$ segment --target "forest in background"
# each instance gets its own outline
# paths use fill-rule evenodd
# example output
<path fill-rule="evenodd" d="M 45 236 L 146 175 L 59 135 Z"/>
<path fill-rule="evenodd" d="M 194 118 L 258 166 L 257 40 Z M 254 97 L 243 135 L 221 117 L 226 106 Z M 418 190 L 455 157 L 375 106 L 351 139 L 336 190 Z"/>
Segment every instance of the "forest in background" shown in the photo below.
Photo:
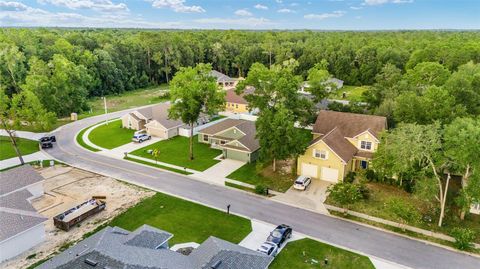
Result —
<path fill-rule="evenodd" d="M 480 58 L 480 32 L 421 31 L 367 32 L 261 31 L 173 31 L 131 30 L 21 29 L 5 28 L 0 30 L 0 86 L 9 96 L 22 91 L 29 91 L 35 94 L 47 111 L 54 112 L 59 118 L 73 112 L 81 112 L 89 109 L 87 101 L 89 97 L 121 93 L 139 88 L 168 82 L 181 67 L 192 66 L 198 63 L 211 63 L 213 68 L 234 77 L 246 76 L 251 65 L 257 62 L 267 65 L 278 64 L 292 58 L 299 61 L 295 73 L 305 79 L 310 68 L 326 59 L 328 72 L 333 76 L 343 80 L 348 85 L 367 85 L 391 83 L 398 84 L 398 80 L 393 81 L 381 77 L 387 75 L 396 76 L 397 69 L 402 77 L 421 63 L 435 63 L 444 68 L 446 75 L 432 84 L 440 88 L 464 63 L 473 62 L 476 75 Z M 366 97 L 369 102 L 372 113 L 390 97 L 385 95 L 386 89 L 369 92 Z M 420 75 L 428 74 L 437 76 L 438 66 L 426 66 Z M 389 114 L 388 104 L 384 104 L 380 114 Z M 379 85 L 384 88 L 398 85 Z M 417 80 L 429 79 L 418 76 Z"/>

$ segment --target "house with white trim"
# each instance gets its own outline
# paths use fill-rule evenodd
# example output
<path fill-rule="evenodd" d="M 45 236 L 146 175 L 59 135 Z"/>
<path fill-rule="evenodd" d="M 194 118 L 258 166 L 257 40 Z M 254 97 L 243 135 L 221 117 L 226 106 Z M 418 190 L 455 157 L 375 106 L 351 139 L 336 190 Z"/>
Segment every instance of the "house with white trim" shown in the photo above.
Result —
<path fill-rule="evenodd" d="M 7 260 L 16 256 L 43 242 L 45 238 L 45 228 L 44 223 L 47 219 L 39 214 L 31 204 L 32 200 L 41 196 L 44 194 L 43 184 L 45 179 L 29 165 L 23 165 L 0 173 L 0 262 Z"/>
<path fill-rule="evenodd" d="M 351 171 L 368 168 L 374 153 L 378 148 L 380 141 L 380 133 L 387 129 L 387 121 L 386 117 L 378 116 L 322 110 L 319 113 L 312 131 L 312 140 L 305 153 L 298 158 L 297 174 L 336 183 L 340 181 Z"/>

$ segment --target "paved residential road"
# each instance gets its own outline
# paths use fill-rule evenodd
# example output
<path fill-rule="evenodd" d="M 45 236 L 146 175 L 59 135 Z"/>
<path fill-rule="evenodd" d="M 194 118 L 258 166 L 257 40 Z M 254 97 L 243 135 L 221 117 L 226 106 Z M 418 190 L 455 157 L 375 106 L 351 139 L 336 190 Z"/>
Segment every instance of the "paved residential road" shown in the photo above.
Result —
<path fill-rule="evenodd" d="M 64 126 L 55 132 L 57 139 L 57 145 L 46 151 L 53 157 L 64 162 L 84 169 L 152 188 L 158 191 L 171 194 L 218 208 L 226 208 L 226 204 L 231 204 L 231 212 L 270 223 L 285 223 L 291 225 L 296 231 L 337 245 L 413 268 L 452 269 L 480 269 L 480 259 L 427 244 L 346 221 L 291 206 L 239 191 L 225 188 L 221 186 L 213 185 L 184 176 L 166 172 L 129 162 L 115 159 L 83 149 L 75 143 L 75 135 L 82 129 L 107 118 L 117 118 L 126 112 L 122 111 L 85 119 Z"/>

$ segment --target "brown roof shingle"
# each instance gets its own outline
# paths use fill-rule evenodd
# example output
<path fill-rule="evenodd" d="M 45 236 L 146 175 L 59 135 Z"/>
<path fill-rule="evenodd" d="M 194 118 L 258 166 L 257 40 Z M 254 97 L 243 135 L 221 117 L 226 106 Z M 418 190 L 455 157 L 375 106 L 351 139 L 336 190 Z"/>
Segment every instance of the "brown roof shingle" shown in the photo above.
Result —
<path fill-rule="evenodd" d="M 244 96 L 250 94 L 254 91 L 253 87 L 249 87 L 245 89 L 244 92 L 239 95 L 235 92 L 235 89 L 226 90 L 225 101 L 229 103 L 242 104 L 248 104 L 248 103 L 244 98 Z"/>
<path fill-rule="evenodd" d="M 378 139 L 380 132 L 386 129 L 387 125 L 387 121 L 385 117 L 381 116 L 368 115 L 333 111 L 321 110 L 318 115 L 313 129 L 313 133 L 322 134 L 328 133 L 336 127 L 343 133 L 345 137 L 354 137 L 368 130 Z"/>
<path fill-rule="evenodd" d="M 349 142 L 338 128 L 334 128 L 334 129 L 327 133 L 326 135 L 319 137 L 312 141 L 312 145 L 321 140 L 326 144 L 345 162 L 350 161 L 357 152 L 357 148 Z"/>

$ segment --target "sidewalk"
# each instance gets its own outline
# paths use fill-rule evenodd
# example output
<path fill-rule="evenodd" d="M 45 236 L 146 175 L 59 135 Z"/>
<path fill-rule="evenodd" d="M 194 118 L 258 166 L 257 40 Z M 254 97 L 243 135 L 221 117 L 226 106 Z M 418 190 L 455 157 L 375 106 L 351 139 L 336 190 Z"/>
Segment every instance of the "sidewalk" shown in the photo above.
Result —
<path fill-rule="evenodd" d="M 24 161 L 25 163 L 34 161 L 43 160 L 48 160 L 53 159 L 42 151 L 38 151 L 38 152 L 23 156 Z M 0 170 L 15 166 L 20 165 L 20 161 L 18 157 L 14 157 L 12 158 L 0 161 Z"/>
<path fill-rule="evenodd" d="M 42 137 L 46 135 L 48 133 L 38 133 L 23 131 L 14 131 L 16 137 L 18 137 L 33 140 L 38 140 Z M 0 129 L 0 136 L 8 136 L 8 134 L 4 129 Z"/>

